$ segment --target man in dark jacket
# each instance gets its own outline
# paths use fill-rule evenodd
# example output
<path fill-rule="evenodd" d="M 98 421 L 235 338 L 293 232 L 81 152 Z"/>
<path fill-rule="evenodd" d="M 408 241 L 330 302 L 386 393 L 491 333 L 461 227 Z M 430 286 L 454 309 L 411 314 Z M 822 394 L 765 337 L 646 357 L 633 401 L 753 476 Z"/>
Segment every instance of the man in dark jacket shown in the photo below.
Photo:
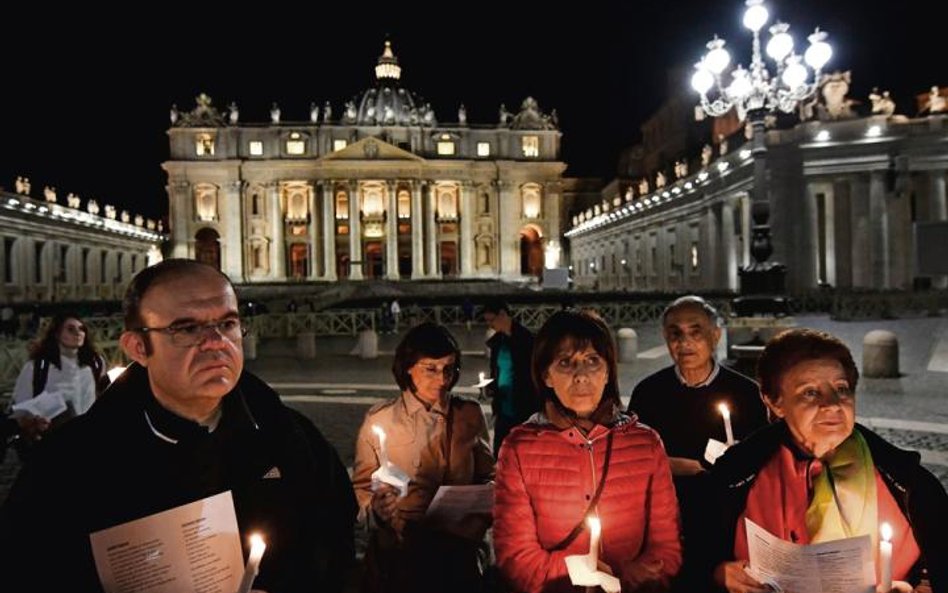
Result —
<path fill-rule="evenodd" d="M 353 524 L 356 508 L 349 477 L 335 452 L 308 419 L 282 404 L 273 389 L 243 370 L 242 331 L 235 292 L 227 277 L 213 268 L 188 260 L 167 260 L 137 274 L 125 296 L 125 331 L 120 339 L 124 352 L 135 362 L 87 412 L 41 443 L 33 460 L 23 468 L 0 515 L 0 560 L 11 590 L 60 591 L 60 575 L 67 575 L 70 591 L 101 591 L 88 534 L 222 493 L 231 493 L 242 544 L 246 547 L 248 532 L 259 531 L 268 543 L 254 588 L 274 593 L 312 591 L 340 591 L 353 555 Z"/>
<path fill-rule="evenodd" d="M 482 313 L 485 321 L 496 333 L 485 343 L 490 350 L 490 366 L 491 376 L 494 380 L 487 388 L 491 401 L 494 423 L 494 435 L 493 452 L 497 455 L 503 440 L 513 427 L 523 422 L 539 409 L 539 404 L 532 381 L 530 369 L 534 335 L 511 316 L 509 307 L 503 301 L 493 300 L 483 306 Z"/>

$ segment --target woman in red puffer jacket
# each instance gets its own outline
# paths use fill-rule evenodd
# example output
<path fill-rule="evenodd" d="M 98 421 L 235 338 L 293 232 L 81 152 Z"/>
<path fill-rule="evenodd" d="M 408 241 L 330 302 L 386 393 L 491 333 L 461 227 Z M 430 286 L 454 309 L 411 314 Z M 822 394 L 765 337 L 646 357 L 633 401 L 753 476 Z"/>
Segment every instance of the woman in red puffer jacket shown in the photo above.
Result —
<path fill-rule="evenodd" d="M 589 553 L 590 535 L 586 519 L 596 517 L 600 520 L 599 570 L 618 576 L 623 591 L 665 591 L 681 564 L 677 502 L 666 455 L 657 433 L 620 411 L 614 340 L 602 320 L 588 312 L 560 311 L 551 317 L 536 336 L 532 365 L 533 376 L 545 399 L 544 409 L 513 430 L 501 448 L 497 465 L 494 516 L 494 543 L 499 572 L 513 590 L 525 593 L 578 590 L 571 585 L 565 557 Z"/>

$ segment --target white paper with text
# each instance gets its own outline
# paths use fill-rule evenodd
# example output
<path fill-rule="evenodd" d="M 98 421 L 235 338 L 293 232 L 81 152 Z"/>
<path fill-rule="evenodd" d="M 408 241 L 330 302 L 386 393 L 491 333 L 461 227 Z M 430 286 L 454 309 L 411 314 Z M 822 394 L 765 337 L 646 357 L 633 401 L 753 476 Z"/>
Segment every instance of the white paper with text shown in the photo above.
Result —
<path fill-rule="evenodd" d="M 238 588 L 244 567 L 237 522 L 231 492 L 227 491 L 204 499 L 90 534 L 92 549 L 99 578 L 106 593 L 177 593 L 183 591 L 198 593 L 233 593 Z"/>

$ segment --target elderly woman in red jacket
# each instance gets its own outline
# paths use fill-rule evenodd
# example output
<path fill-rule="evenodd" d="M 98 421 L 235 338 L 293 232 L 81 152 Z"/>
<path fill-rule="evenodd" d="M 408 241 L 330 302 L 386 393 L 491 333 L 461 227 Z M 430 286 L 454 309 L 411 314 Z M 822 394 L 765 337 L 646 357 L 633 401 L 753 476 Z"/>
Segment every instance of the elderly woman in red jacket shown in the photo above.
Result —
<path fill-rule="evenodd" d="M 589 552 L 590 540 L 587 518 L 597 516 L 601 525 L 599 557 L 601 569 L 619 577 L 623 591 L 664 590 L 681 565 L 677 503 L 667 458 L 657 433 L 621 412 L 614 341 L 603 321 L 590 313 L 562 311 L 553 315 L 536 336 L 531 373 L 545 400 L 543 410 L 512 430 L 501 448 L 497 466 L 494 517 L 494 543 L 499 571 L 512 589 L 523 593 L 573 591 L 564 558 Z"/>

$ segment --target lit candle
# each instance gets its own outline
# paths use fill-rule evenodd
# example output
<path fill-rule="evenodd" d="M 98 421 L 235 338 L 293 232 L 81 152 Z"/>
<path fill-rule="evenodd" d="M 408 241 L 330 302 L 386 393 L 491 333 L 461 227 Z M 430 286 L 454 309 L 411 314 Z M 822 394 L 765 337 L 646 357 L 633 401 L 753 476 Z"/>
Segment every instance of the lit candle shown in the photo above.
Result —
<path fill-rule="evenodd" d="M 107 372 L 108 379 L 109 377 L 110 382 L 114 382 L 117 378 L 123 374 L 126 369 L 126 366 L 115 366 Z"/>
<path fill-rule="evenodd" d="M 237 593 L 250 593 L 252 585 L 258 573 L 260 564 L 266 545 L 261 535 L 257 533 L 250 535 L 251 548 L 245 568 Z"/>
<path fill-rule="evenodd" d="M 483 383 L 485 380 L 486 376 L 484 372 L 479 372 L 479 383 Z"/>
<path fill-rule="evenodd" d="M 388 459 L 385 446 L 386 432 L 378 425 L 372 425 L 372 431 L 378 436 L 380 448 L 379 450 L 380 464 L 381 467 L 386 467 L 388 464 Z"/>
<path fill-rule="evenodd" d="M 590 517 L 586 520 L 590 529 L 590 549 L 588 553 L 590 568 L 594 571 L 598 570 L 598 558 L 601 534 L 601 523 L 599 517 Z"/>
<path fill-rule="evenodd" d="M 724 403 L 720 403 L 718 408 L 723 417 L 726 435 L 726 443 L 729 447 L 735 443 L 734 439 L 730 416 L 730 412 L 728 406 Z"/>
<path fill-rule="evenodd" d="M 882 523 L 880 527 L 881 537 L 879 544 L 880 579 L 879 590 L 883 593 L 888 593 L 892 588 L 892 551 L 893 549 L 891 539 L 893 534 L 891 526 L 887 523 Z"/>

